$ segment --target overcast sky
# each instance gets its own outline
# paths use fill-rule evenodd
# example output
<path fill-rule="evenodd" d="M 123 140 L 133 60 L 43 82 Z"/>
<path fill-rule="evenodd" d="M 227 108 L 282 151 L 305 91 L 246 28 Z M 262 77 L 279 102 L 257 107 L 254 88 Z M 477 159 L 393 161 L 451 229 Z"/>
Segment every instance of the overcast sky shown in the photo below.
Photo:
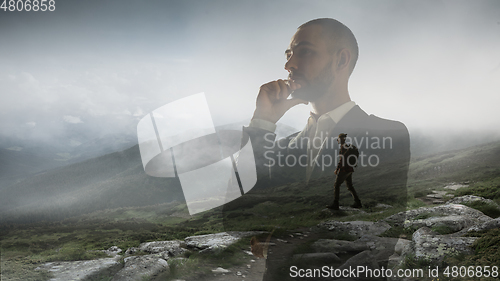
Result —
<path fill-rule="evenodd" d="M 464 130 L 472 128 L 487 129 L 500 128 L 500 1 L 297 1 L 119 1 L 59 0 L 54 12 L 0 12 L 0 134 L 29 135 L 49 139 L 71 126 L 79 126 L 96 134 L 130 132 L 144 115 L 174 100 L 205 91 L 215 125 L 221 125 L 251 118 L 259 86 L 272 80 L 286 77 L 284 51 L 298 26 L 311 19 L 325 17 L 338 19 L 350 28 L 357 38 L 360 50 L 358 63 L 350 81 L 350 97 L 368 113 L 404 122 L 410 131 L 427 128 Z M 280 122 L 302 129 L 310 108 L 301 104 L 287 113 Z"/>

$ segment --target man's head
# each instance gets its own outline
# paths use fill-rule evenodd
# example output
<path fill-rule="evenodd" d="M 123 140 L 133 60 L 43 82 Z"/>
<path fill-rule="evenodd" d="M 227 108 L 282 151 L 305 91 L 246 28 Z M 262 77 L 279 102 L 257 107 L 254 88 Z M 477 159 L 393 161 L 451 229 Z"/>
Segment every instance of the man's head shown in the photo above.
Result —
<path fill-rule="evenodd" d="M 339 144 L 344 144 L 346 140 L 347 136 L 348 135 L 344 133 L 340 133 L 337 139 L 337 140 Z"/>
<path fill-rule="evenodd" d="M 314 101 L 332 89 L 333 83 L 347 83 L 356 63 L 358 55 L 358 48 L 356 40 L 349 28 L 334 19 L 325 18 L 310 21 L 300 26 L 292 38 L 289 47 L 285 52 L 287 60 L 284 68 L 289 71 L 289 78 L 300 84 L 302 87 L 294 92 L 292 96 L 310 101 Z"/>

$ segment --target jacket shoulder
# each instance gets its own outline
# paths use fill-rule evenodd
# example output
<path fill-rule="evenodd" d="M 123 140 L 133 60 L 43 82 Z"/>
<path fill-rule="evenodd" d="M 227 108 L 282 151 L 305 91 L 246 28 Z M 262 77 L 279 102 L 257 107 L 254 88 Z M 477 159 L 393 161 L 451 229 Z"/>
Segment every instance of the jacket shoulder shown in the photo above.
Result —
<path fill-rule="evenodd" d="M 407 128 L 402 122 L 388 119 L 385 119 L 372 114 L 368 116 L 368 121 L 371 127 L 377 128 L 382 130 L 393 131 L 397 131 L 406 132 L 406 134 L 408 134 L 408 130 Z"/>
<path fill-rule="evenodd" d="M 361 129 L 365 129 L 369 131 L 379 131 L 388 133 L 392 132 L 408 136 L 408 131 L 406 126 L 401 122 L 393 120 L 381 118 L 372 114 L 369 115 L 357 105 L 352 110 L 347 113 L 342 121 L 342 127 L 346 127 L 348 126 L 355 127 Z"/>

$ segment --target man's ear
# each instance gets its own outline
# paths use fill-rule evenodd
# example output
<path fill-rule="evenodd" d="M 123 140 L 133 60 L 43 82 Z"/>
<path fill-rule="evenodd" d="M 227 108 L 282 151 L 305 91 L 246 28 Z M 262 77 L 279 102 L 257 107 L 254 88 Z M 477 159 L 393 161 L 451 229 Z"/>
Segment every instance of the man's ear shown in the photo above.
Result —
<path fill-rule="evenodd" d="M 337 64 L 336 66 L 337 70 L 349 69 L 349 66 L 351 58 L 351 53 L 348 48 L 344 48 L 340 50 L 339 49 L 338 56 Z"/>

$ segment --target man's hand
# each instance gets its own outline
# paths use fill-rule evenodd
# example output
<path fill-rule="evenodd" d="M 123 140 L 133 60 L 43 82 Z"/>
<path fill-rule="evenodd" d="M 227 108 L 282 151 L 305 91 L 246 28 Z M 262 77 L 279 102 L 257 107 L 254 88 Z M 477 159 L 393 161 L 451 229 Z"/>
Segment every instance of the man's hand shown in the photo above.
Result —
<path fill-rule="evenodd" d="M 252 119 L 260 119 L 275 123 L 292 107 L 299 104 L 308 104 L 308 102 L 300 99 L 287 99 L 294 90 L 299 89 L 301 85 L 290 80 L 279 80 L 270 82 L 261 86 L 259 92 L 256 103 L 256 109 Z"/>

